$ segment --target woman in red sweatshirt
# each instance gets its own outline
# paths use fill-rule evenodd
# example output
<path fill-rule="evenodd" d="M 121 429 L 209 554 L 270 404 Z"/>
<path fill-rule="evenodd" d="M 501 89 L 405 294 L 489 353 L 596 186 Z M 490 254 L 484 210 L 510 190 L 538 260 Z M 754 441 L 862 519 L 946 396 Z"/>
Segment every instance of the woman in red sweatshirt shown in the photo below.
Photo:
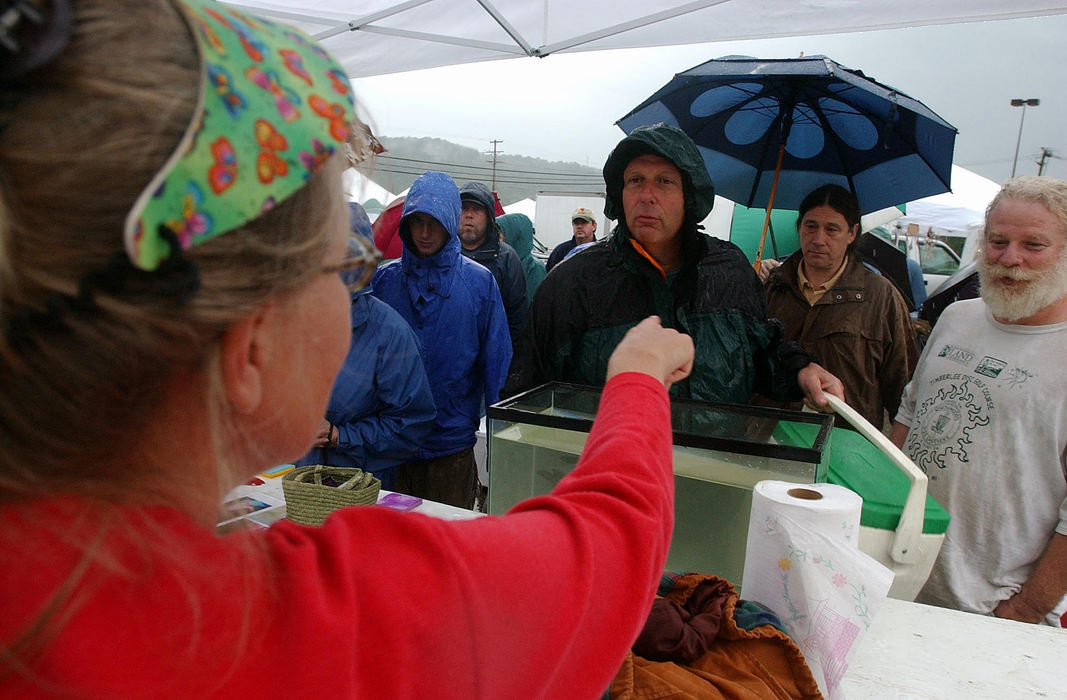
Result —
<path fill-rule="evenodd" d="M 220 496 L 252 474 L 305 453 L 317 431 L 332 383 L 348 349 L 349 292 L 368 277 L 376 256 L 346 243 L 348 216 L 340 186 L 343 147 L 353 115 L 352 93 L 341 68 L 305 35 L 208 0 L 88 0 L 81 2 L 15 3 L 4 19 L 0 81 L 0 642 L 0 697 L 294 697 L 447 698 L 596 697 L 605 689 L 647 615 L 672 533 L 671 437 L 666 386 L 688 374 L 693 352 L 689 339 L 646 319 L 616 349 L 596 422 L 579 465 L 551 495 L 524 502 L 507 515 L 454 523 L 375 507 L 339 510 L 317 529 L 283 521 L 265 531 L 218 536 L 213 532 Z"/>

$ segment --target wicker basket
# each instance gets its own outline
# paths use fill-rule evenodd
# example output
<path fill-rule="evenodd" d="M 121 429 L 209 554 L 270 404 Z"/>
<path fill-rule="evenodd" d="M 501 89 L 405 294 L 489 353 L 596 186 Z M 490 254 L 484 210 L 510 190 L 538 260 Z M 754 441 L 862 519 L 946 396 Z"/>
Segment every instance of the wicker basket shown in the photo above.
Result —
<path fill-rule="evenodd" d="M 353 505 L 371 505 L 376 503 L 381 485 L 381 481 L 370 473 L 357 468 L 347 468 L 318 465 L 299 467 L 283 477 L 282 487 L 286 504 L 287 517 L 295 522 L 306 525 L 321 525 L 328 515 L 338 509 Z"/>

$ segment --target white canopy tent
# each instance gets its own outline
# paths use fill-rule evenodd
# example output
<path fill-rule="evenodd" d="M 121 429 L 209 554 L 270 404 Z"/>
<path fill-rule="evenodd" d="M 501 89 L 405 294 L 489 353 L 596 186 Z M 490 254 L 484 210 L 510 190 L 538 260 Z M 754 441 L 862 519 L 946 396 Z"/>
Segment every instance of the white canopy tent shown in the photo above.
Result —
<path fill-rule="evenodd" d="M 361 0 L 241 0 L 229 3 L 240 9 L 295 25 L 319 39 L 341 61 L 352 78 L 463 63 L 524 56 L 543 57 L 554 53 L 836 33 L 977 21 L 996 20 L 1067 13 L 1067 0 L 867 0 L 811 0 L 801 3 L 792 0 Z"/>
<path fill-rule="evenodd" d="M 983 222 L 986 208 L 1001 187 L 997 183 L 962 167 L 953 165 L 951 179 L 952 191 L 907 203 L 907 213 L 898 220 L 905 227 L 910 223 L 917 223 L 923 233 L 929 231 L 937 235 L 955 235 L 964 236 L 976 226 L 980 226 Z"/>
<path fill-rule="evenodd" d="M 536 200 L 529 198 L 525 198 L 503 207 L 506 214 L 512 214 L 519 213 L 525 215 L 533 221 L 535 217 L 536 205 Z"/>
<path fill-rule="evenodd" d="M 965 239 L 961 256 L 962 263 L 967 263 L 973 259 L 980 241 L 986 208 L 1001 187 L 997 183 L 962 167 L 953 164 L 951 177 L 952 191 L 907 203 L 907 214 L 899 218 L 894 225 L 905 231 L 910 223 L 918 224 L 920 235 L 931 235 L 943 237 L 961 237 Z"/>
<path fill-rule="evenodd" d="M 343 172 L 344 187 L 348 200 L 353 202 L 364 203 L 373 198 L 383 205 L 387 205 L 394 200 L 396 196 L 355 168 L 349 168 Z"/>

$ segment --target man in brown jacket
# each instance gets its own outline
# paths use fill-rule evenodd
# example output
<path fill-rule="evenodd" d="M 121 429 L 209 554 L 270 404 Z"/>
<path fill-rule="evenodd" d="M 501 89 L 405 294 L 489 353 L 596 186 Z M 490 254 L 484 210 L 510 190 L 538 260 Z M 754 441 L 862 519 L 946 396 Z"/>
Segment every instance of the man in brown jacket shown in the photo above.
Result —
<path fill-rule="evenodd" d="M 853 248 L 859 233 L 860 210 L 852 193 L 837 185 L 824 185 L 811 192 L 802 203 L 796 223 L 802 249 L 772 271 L 766 283 L 770 315 L 784 322 L 787 340 L 794 340 L 844 383 L 846 402 L 880 430 L 888 417 L 895 416 L 904 387 L 910 379 L 918 358 L 917 341 L 904 300 L 889 281 L 864 266 Z"/>

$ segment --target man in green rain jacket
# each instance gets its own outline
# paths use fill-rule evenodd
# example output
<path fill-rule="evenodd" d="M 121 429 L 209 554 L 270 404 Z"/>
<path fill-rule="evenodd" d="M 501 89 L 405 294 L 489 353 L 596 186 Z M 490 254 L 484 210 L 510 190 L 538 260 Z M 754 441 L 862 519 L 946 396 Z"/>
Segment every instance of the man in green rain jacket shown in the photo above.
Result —
<path fill-rule="evenodd" d="M 662 124 L 636 129 L 615 147 L 604 166 L 607 217 L 618 220 L 617 231 L 548 275 L 535 294 L 524 353 L 517 359 L 505 396 L 553 380 L 597 386 L 604 384 L 608 358 L 627 330 L 649 315 L 658 315 L 663 325 L 691 335 L 697 352 L 691 377 L 670 387 L 673 397 L 746 404 L 753 392 L 777 399 L 807 399 L 812 406 L 825 406 L 824 390 L 841 397 L 841 383 L 795 343 L 784 341 L 782 324 L 768 317 L 765 292 L 751 265 L 736 245 L 703 234 L 698 225 L 712 209 L 715 190 L 696 145 L 678 128 Z"/>
<path fill-rule="evenodd" d="M 524 271 L 528 301 L 532 303 L 535 291 L 546 275 L 546 268 L 545 264 L 533 256 L 534 232 L 533 223 L 526 215 L 519 213 L 501 215 L 496 220 L 507 243 L 512 246 L 519 258 Z"/>

